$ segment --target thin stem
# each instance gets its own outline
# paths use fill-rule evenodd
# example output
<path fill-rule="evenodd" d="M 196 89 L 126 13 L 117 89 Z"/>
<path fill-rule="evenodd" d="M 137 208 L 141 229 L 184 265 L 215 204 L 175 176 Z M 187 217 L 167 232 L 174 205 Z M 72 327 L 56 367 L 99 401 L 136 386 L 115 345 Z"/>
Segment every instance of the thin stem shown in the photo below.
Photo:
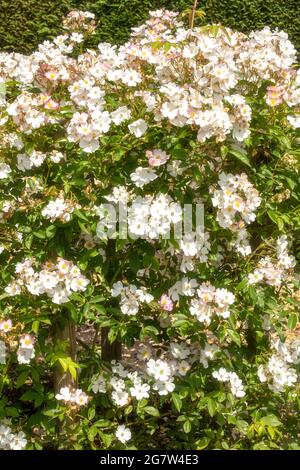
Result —
<path fill-rule="evenodd" d="M 194 25 L 195 17 L 198 1 L 199 0 L 194 0 L 194 4 L 191 12 L 190 21 L 190 29 L 193 29 Z"/>

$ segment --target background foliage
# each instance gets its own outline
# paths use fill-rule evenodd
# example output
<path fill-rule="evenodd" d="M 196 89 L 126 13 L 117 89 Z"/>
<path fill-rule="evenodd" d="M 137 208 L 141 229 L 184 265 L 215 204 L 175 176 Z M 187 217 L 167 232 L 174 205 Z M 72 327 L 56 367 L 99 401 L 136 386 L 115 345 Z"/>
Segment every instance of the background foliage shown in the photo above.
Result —
<path fill-rule="evenodd" d="M 0 49 L 25 53 L 31 52 L 42 41 L 53 37 L 61 31 L 61 17 L 70 9 L 82 9 L 94 12 L 100 22 L 100 26 L 89 45 L 91 46 L 103 41 L 119 44 L 127 39 L 131 28 L 143 22 L 148 17 L 148 11 L 163 7 L 173 10 L 181 11 L 192 6 L 193 0 L 98 0 L 94 1 L 76 0 L 44 0 L 40 2 L 33 0 L 0 0 Z M 200 0 L 198 7 L 206 11 L 206 22 L 219 22 L 226 26 L 245 32 L 262 28 L 267 25 L 273 28 L 277 27 L 288 32 L 292 41 L 299 50 L 300 44 L 300 2 L 295 0 L 236 0 Z"/>

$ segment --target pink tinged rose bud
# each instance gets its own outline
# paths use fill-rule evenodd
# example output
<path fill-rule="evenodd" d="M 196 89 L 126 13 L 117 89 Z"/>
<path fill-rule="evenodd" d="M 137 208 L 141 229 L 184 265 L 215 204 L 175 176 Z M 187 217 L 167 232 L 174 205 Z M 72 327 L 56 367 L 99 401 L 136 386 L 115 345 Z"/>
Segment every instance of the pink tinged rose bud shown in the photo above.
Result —
<path fill-rule="evenodd" d="M 159 302 L 160 307 L 164 310 L 167 311 L 172 311 L 173 309 L 173 303 L 171 299 L 165 294 L 163 294 L 160 299 Z"/>

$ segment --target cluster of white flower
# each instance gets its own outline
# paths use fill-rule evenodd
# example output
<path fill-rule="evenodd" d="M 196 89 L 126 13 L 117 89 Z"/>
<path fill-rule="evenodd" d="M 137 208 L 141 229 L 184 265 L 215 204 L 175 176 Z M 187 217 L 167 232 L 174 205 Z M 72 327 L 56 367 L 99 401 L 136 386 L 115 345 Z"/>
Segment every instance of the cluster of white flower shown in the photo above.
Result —
<path fill-rule="evenodd" d="M 202 283 L 197 290 L 197 298 L 192 299 L 190 305 L 189 309 L 191 314 L 196 317 L 199 322 L 209 325 L 214 315 L 216 315 L 222 318 L 228 318 L 230 314 L 229 306 L 233 304 L 235 300 L 235 296 L 231 292 L 226 289 L 222 288 L 216 288 L 209 283 Z"/>
<path fill-rule="evenodd" d="M 249 224 L 256 219 L 255 211 L 259 206 L 261 202 L 258 191 L 254 187 L 249 181 L 245 173 L 236 175 L 221 173 L 219 177 L 218 183 L 221 189 L 213 190 L 212 205 L 218 209 L 217 216 L 217 220 L 222 228 L 227 228 L 238 235 L 234 243 L 235 249 L 243 255 L 247 255 L 252 252 L 248 240 L 247 232 L 245 229 L 245 225 Z"/>
<path fill-rule="evenodd" d="M 174 380 L 174 376 L 176 371 L 175 366 L 176 363 L 161 359 L 150 359 L 147 363 L 147 372 L 149 376 L 154 377 L 155 381 L 153 385 L 153 389 L 157 391 L 159 395 L 166 395 L 172 392 L 175 388 Z"/>
<path fill-rule="evenodd" d="M 158 193 L 156 196 L 148 195 L 144 197 L 136 197 L 132 202 L 128 210 L 128 231 L 131 236 L 144 238 L 155 239 L 160 237 L 166 237 L 170 234 L 171 224 L 176 224 L 182 221 L 182 209 L 179 203 L 173 201 L 171 197 L 167 195 Z"/>
<path fill-rule="evenodd" d="M 277 260 L 275 264 L 269 256 L 263 258 L 259 261 L 258 266 L 254 271 L 255 272 L 249 274 L 248 279 L 249 284 L 254 284 L 264 282 L 269 285 L 277 287 L 280 287 L 283 281 L 286 277 L 289 270 L 293 268 L 296 264 L 296 260 L 293 255 L 289 255 L 288 251 L 289 245 L 289 240 L 285 234 L 277 239 Z"/>
<path fill-rule="evenodd" d="M 217 25 L 185 29 L 175 12 L 160 10 L 150 13 L 150 19 L 134 30 L 128 42 L 120 47 L 102 43 L 95 49 L 76 54 L 86 34 L 93 32 L 96 25 L 93 13 L 72 11 L 63 21 L 68 32 L 43 43 L 30 55 L 0 53 L 0 81 L 17 84 L 7 100 L 0 100 L 1 149 L 0 178 L 3 182 L 5 200 L 0 201 L 0 223 L 7 221 L 19 205 L 22 210 L 42 204 L 42 216 L 53 221 L 69 222 L 78 203 L 64 198 L 63 192 L 48 191 L 46 178 L 25 177 L 26 172 L 41 167 L 46 158 L 50 173 L 55 173 L 56 165 L 66 160 L 66 153 L 80 158 L 84 152 L 93 153 L 108 142 L 108 158 L 115 162 L 126 154 L 126 166 L 112 174 L 112 181 L 118 182 L 108 195 L 110 182 L 102 181 L 100 172 L 90 185 L 92 173 L 87 166 L 85 195 L 90 201 L 92 214 L 98 216 L 97 236 L 91 233 L 80 234 L 77 246 L 83 240 L 85 249 L 104 242 L 117 231 L 116 204 L 128 206 L 127 220 L 129 237 L 146 239 L 152 249 L 161 272 L 152 273 L 152 266 L 139 270 L 136 277 L 156 278 L 152 293 L 164 292 L 156 302 L 147 307 L 154 299 L 141 279 L 141 288 L 126 281 L 114 282 L 110 292 L 112 297 L 119 297 L 121 314 L 134 317 L 142 310 L 149 311 L 147 319 L 156 320 L 166 336 L 176 327 L 177 314 L 172 314 L 175 306 L 184 312 L 187 304 L 191 315 L 204 325 L 197 343 L 191 343 L 189 333 L 172 339 L 169 346 L 153 343 L 138 346 L 138 364 L 111 363 L 111 371 L 95 377 L 89 387 L 93 392 L 108 395 L 114 405 L 121 408 L 138 401 L 172 394 L 178 381 L 187 375 L 195 363 L 206 369 L 220 351 L 221 341 L 206 328 L 216 319 L 218 323 L 228 319 L 236 297 L 228 289 L 215 287 L 208 282 L 200 284 L 186 273 L 181 280 L 177 274 L 195 271 L 195 277 L 204 278 L 196 263 L 206 263 L 210 257 L 211 244 L 208 233 L 182 233 L 182 224 L 185 219 L 182 206 L 174 199 L 181 190 L 197 204 L 202 182 L 193 172 L 194 156 L 200 156 L 198 170 L 205 181 L 206 167 L 219 173 L 218 186 L 210 188 L 219 226 L 230 231 L 231 246 L 245 257 L 252 252 L 247 228 L 254 220 L 262 199 L 245 174 L 220 173 L 224 163 L 210 144 L 199 145 L 211 139 L 218 144 L 226 140 L 234 148 L 244 149 L 243 143 L 249 136 L 252 111 L 249 98 L 267 82 L 265 111 L 271 115 L 282 102 L 282 115 L 290 131 L 300 126 L 296 108 L 300 101 L 300 73 L 292 66 L 297 54 L 286 34 L 266 28 L 247 35 Z M 33 260 L 26 259 L 15 266 L 16 277 L 4 290 L 10 296 L 26 293 L 38 296 L 45 294 L 56 304 L 68 303 L 73 292 L 84 292 L 90 282 L 71 261 L 59 258 L 44 264 L 37 272 Z M 271 346 L 276 352 L 258 370 L 259 381 L 268 383 L 271 390 L 280 393 L 297 382 L 297 372 L 290 364 L 300 364 L 300 339 L 290 343 L 277 341 Z M 295 258 L 288 254 L 288 238 L 282 235 L 277 242 L 277 259 L 263 258 L 248 279 L 250 285 L 264 281 L 271 286 L 280 286 L 296 263 Z M 9 344 L 15 344 L 18 364 L 29 364 L 36 354 L 33 335 L 22 333 L 17 343 L 10 339 L 16 329 L 9 318 L 0 322 L 0 335 Z M 13 434 L 9 425 L 0 423 L 0 449 L 22 449 L 27 442 L 23 433 Z M 222 367 L 212 373 L 213 378 L 229 384 L 233 395 L 241 398 L 245 396 L 244 386 L 237 374 Z M 78 408 L 88 404 L 89 396 L 81 390 L 62 386 L 55 399 Z M 131 439 L 131 431 L 122 423 L 116 428 L 115 437 L 124 444 Z M 197 142 L 182 149 L 181 131 L 174 126 L 197 135 Z M 21 175 L 22 191 L 21 198 L 8 188 Z M 45 146 L 55 125 L 59 137 L 45 154 Z M 6 361 L 6 344 L 0 340 L 0 364 Z M 157 249 L 157 239 L 173 240 L 165 243 L 162 250 Z M 99 197 L 111 203 L 94 206 Z M 154 146 L 145 152 L 148 136 Z M 160 189 L 151 194 L 145 194 L 150 187 Z M 105 260 L 106 252 L 100 247 L 98 251 Z M 51 176 L 51 181 L 59 184 L 60 178 Z M 97 273 L 101 284 L 101 261 Z M 104 135 L 111 130 L 114 134 L 111 139 Z M 73 171 L 66 174 L 66 181 L 72 178 Z M 272 330 L 266 319 L 263 328 Z M 166 149 L 155 148 L 159 141 Z M 186 169 L 186 178 L 179 178 Z M 72 166 L 66 163 L 67 173 Z M 183 160 L 172 160 L 173 155 Z"/>
<path fill-rule="evenodd" d="M 193 271 L 195 268 L 195 260 L 203 263 L 207 262 L 211 246 L 209 239 L 209 234 L 206 232 L 201 233 L 200 230 L 198 232 L 188 233 L 183 235 L 183 239 L 179 240 L 179 244 L 180 250 L 184 253 L 180 256 L 181 262 L 180 269 L 182 272 Z"/>
<path fill-rule="evenodd" d="M 88 402 L 89 398 L 81 389 L 76 389 L 72 390 L 68 387 L 66 386 L 61 388 L 58 394 L 55 395 L 55 398 L 60 401 L 64 401 L 66 403 L 75 404 L 81 407 L 81 406 L 85 406 Z"/>
<path fill-rule="evenodd" d="M 68 222 L 71 220 L 72 214 L 74 210 L 77 205 L 70 200 L 66 200 L 62 197 L 58 197 L 54 200 L 49 202 L 44 208 L 41 213 L 43 217 L 50 219 L 52 223 L 56 219 L 57 219 L 63 222 Z"/>
<path fill-rule="evenodd" d="M 63 26 L 70 31 L 85 30 L 92 32 L 94 30 L 95 24 L 94 19 L 95 21 L 95 15 L 88 11 L 72 10 L 64 17 L 63 22 Z"/>
<path fill-rule="evenodd" d="M 158 80 L 161 85 L 160 90 L 162 98 L 153 93 L 145 95 L 144 100 L 149 110 L 154 109 L 156 121 L 166 117 L 173 125 L 180 126 L 187 124 L 194 124 L 199 128 L 198 139 L 202 142 L 213 135 L 222 141 L 230 131 L 236 140 L 244 140 L 249 134 L 249 126 L 251 111 L 243 96 L 229 94 L 243 76 L 249 82 L 267 78 L 274 80 L 274 76 L 281 80 L 292 75 L 291 67 L 296 57 L 296 51 L 284 33 L 272 33 L 268 28 L 250 35 L 249 39 L 241 33 L 234 33 L 228 29 L 221 28 L 214 34 L 207 29 L 201 28 L 190 31 L 183 29 L 182 23 L 178 22 L 172 12 L 160 11 L 161 18 L 157 17 L 156 12 L 152 12 L 149 20 L 139 28 L 135 28 L 133 36 L 137 40 L 129 44 L 126 52 L 134 57 L 155 65 Z M 167 42 L 172 45 L 169 50 L 151 48 L 153 41 Z M 248 73 L 250 63 L 251 74 Z M 227 40 L 230 33 L 231 41 Z"/>
<path fill-rule="evenodd" d="M 26 288 L 28 292 L 34 295 L 38 295 L 47 294 L 51 299 L 53 303 L 60 304 L 67 303 L 72 292 L 84 291 L 89 283 L 88 279 L 82 275 L 78 267 L 71 262 L 59 257 L 55 263 L 48 261 L 40 272 L 35 272 L 33 266 L 33 261 L 28 259 L 21 263 L 17 263 L 15 270 L 18 276 L 5 288 L 5 292 L 11 296 L 21 294 L 23 289 Z"/>
<path fill-rule="evenodd" d="M 12 427 L 5 422 L 0 423 L 0 449 L 5 450 L 22 450 L 26 447 L 27 443 L 27 440 L 25 434 L 21 431 L 15 434 L 12 431 Z"/>
<path fill-rule="evenodd" d="M 34 342 L 34 338 L 28 334 L 24 334 L 20 339 L 19 346 L 17 352 L 17 359 L 19 364 L 28 364 L 35 356 Z"/>
<path fill-rule="evenodd" d="M 89 153 L 95 152 L 99 147 L 99 137 L 103 134 L 109 131 L 111 123 L 111 119 L 108 112 L 97 108 L 89 114 L 84 112 L 75 112 L 67 128 L 68 138 L 71 142 L 79 142 L 80 147 L 86 152 Z"/>
<path fill-rule="evenodd" d="M 146 287 L 141 287 L 139 288 L 131 284 L 127 286 L 120 281 L 113 284 L 111 291 L 112 297 L 116 297 L 121 296 L 120 305 L 121 312 L 126 315 L 136 315 L 139 311 L 140 305 L 143 303 L 149 303 L 153 301 L 153 296 L 147 292 Z"/>
<path fill-rule="evenodd" d="M 112 377 L 109 383 L 113 390 L 111 396 L 112 400 L 117 406 L 121 407 L 125 406 L 129 403 L 130 399 L 130 395 L 129 394 L 126 390 L 126 385 L 125 381 L 121 378 Z"/>
<path fill-rule="evenodd" d="M 239 378 L 235 372 L 228 372 L 225 368 L 221 368 L 218 370 L 213 372 L 212 374 L 214 378 L 221 382 L 230 382 L 231 392 L 236 397 L 240 398 L 245 396 L 245 393 L 242 381 Z"/>
<path fill-rule="evenodd" d="M 126 368 L 120 363 L 112 362 L 112 375 L 107 374 L 94 377 L 91 387 L 94 393 L 107 393 L 111 389 L 111 396 L 112 400 L 117 406 L 122 407 L 128 405 L 132 399 L 140 400 L 149 398 L 152 390 L 162 396 L 164 396 L 174 391 L 175 387 L 174 381 L 175 377 L 182 377 L 186 375 L 191 368 L 192 364 L 199 360 L 199 349 L 198 345 L 189 346 L 188 344 L 181 342 L 171 342 L 167 353 L 167 357 L 153 358 L 152 355 L 154 352 L 148 344 L 139 344 L 138 356 L 141 362 L 139 365 L 139 371 L 132 371 Z"/>
<path fill-rule="evenodd" d="M 31 133 L 35 130 L 47 124 L 55 123 L 55 118 L 48 115 L 42 109 L 38 109 L 43 105 L 44 95 L 37 95 L 31 94 L 24 90 L 6 109 L 8 114 L 21 132 Z M 32 162 L 32 166 L 36 166 Z M 21 59 L 21 65 L 23 62 Z M 21 171 L 26 171 L 22 169 Z M 24 157 L 25 160 L 26 155 Z"/>
<path fill-rule="evenodd" d="M 105 196 L 105 199 L 116 204 L 120 203 L 127 204 L 131 197 L 131 193 L 130 192 L 126 186 L 120 186 L 122 185 L 118 186 L 114 186 L 111 193 Z"/>
<path fill-rule="evenodd" d="M 52 42 L 46 41 L 30 56 L 14 53 L 0 53 L 0 70 L 4 80 L 17 80 L 27 85 L 40 86 L 44 92 L 31 94 L 26 87 L 7 107 L 8 116 L 13 119 L 19 130 L 29 132 L 42 126 L 64 120 L 65 114 L 60 117 L 60 108 L 70 102 L 57 103 L 52 96 L 60 82 L 66 82 L 71 101 L 77 108 L 66 127 L 69 140 L 76 142 L 87 152 L 94 152 L 99 146 L 99 137 L 108 131 L 112 123 L 118 125 L 131 117 L 131 111 L 123 102 L 115 111 L 107 110 L 105 94 L 119 85 L 126 86 L 131 98 L 143 99 L 148 113 L 153 113 L 156 121 L 168 120 L 174 126 L 192 125 L 198 129 L 198 140 L 202 142 L 213 136 L 221 142 L 230 134 L 238 141 L 248 138 L 251 113 L 243 95 L 234 92 L 240 80 L 251 85 L 266 79 L 272 81 L 274 88 L 283 89 L 283 99 L 291 106 L 295 106 L 299 100 L 299 74 L 291 67 L 296 58 L 296 52 L 285 33 L 271 31 L 267 28 L 249 35 L 234 32 L 227 28 L 204 28 L 184 29 L 183 24 L 177 20 L 178 13 L 161 10 L 150 14 L 150 19 L 139 28 L 134 29 L 129 42 L 119 48 L 105 43 L 100 44 L 98 52 L 89 50 L 75 60 L 69 56 L 76 44 L 82 42 L 84 33 L 94 31 L 95 23 L 92 14 L 74 12 L 65 18 L 65 23 L 72 33 L 58 36 Z M 145 119 L 136 114 L 135 119 L 128 127 L 130 132 L 139 139 L 146 132 L 148 125 Z M 170 44 L 169 48 L 152 46 L 154 42 Z M 143 90 L 142 84 L 146 80 L 150 91 Z M 141 90 L 130 91 L 139 84 Z M 149 76 L 149 64 L 154 72 Z M 48 111 L 55 111 L 55 117 Z"/>
<path fill-rule="evenodd" d="M 274 341 L 270 346 L 277 351 L 271 356 L 267 364 L 258 366 L 258 377 L 261 382 L 269 382 L 268 386 L 272 391 L 279 392 L 283 392 L 286 388 L 294 385 L 298 379 L 297 371 L 289 365 L 294 364 L 300 364 L 300 339 L 295 339 L 288 344 L 283 343 L 279 340 Z"/>
<path fill-rule="evenodd" d="M 191 278 L 185 277 L 178 281 L 169 289 L 169 295 L 174 302 L 175 300 L 175 302 L 179 300 L 180 296 L 186 296 L 190 297 L 194 296 L 195 292 L 196 287 L 197 288 L 198 284 L 196 280 Z"/>
<path fill-rule="evenodd" d="M 280 81 L 288 81 L 292 75 L 293 71 L 290 66 L 295 62 L 297 52 L 289 40 L 288 36 L 285 32 L 276 30 L 274 32 L 267 26 L 259 31 L 254 31 L 249 34 L 249 38 L 246 43 L 246 46 L 240 54 L 239 63 L 245 73 L 247 68 L 251 80 L 255 81 L 258 77 L 265 80 L 269 80 L 273 81 L 275 76 Z"/>
<path fill-rule="evenodd" d="M 127 405 L 130 401 L 130 397 L 134 398 L 138 401 L 149 397 L 150 386 L 144 382 L 142 376 L 137 373 L 139 372 L 131 372 L 125 369 L 121 363 L 117 363 L 113 360 L 112 365 L 112 372 L 115 374 L 108 380 L 108 384 L 104 385 L 103 381 L 103 377 L 100 376 L 94 384 L 96 383 L 99 390 L 99 383 L 100 385 L 100 392 L 105 393 L 109 384 L 112 389 L 111 398 L 116 405 L 122 407 Z M 128 380 L 126 383 L 124 379 Z"/>
<path fill-rule="evenodd" d="M 17 167 L 20 171 L 24 172 L 28 170 L 30 170 L 35 167 L 40 167 L 43 163 L 47 156 L 47 155 L 41 152 L 37 151 L 33 151 L 30 155 L 28 154 L 23 153 L 17 155 Z"/>

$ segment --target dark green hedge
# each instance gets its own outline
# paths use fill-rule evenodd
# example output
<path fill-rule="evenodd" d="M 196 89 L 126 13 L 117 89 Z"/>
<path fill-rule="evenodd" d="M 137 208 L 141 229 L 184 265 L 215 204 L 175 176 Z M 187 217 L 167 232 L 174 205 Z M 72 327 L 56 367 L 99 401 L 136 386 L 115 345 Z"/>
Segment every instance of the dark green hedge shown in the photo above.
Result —
<path fill-rule="evenodd" d="M 31 0 L 0 0 L 0 50 L 27 52 L 32 51 L 38 43 L 60 32 L 60 22 L 63 14 L 72 9 L 82 9 L 94 12 L 100 22 L 100 27 L 92 42 L 96 44 L 101 41 L 120 43 L 127 39 L 131 27 L 139 24 L 146 19 L 149 10 L 163 7 L 181 11 L 193 5 L 193 0 L 97 0 L 93 1 L 77 0 L 47 0 L 43 1 Z M 217 22 L 245 32 L 265 26 L 278 27 L 288 32 L 292 41 L 300 50 L 300 0 L 199 0 L 199 7 L 206 11 L 206 22 Z"/>

